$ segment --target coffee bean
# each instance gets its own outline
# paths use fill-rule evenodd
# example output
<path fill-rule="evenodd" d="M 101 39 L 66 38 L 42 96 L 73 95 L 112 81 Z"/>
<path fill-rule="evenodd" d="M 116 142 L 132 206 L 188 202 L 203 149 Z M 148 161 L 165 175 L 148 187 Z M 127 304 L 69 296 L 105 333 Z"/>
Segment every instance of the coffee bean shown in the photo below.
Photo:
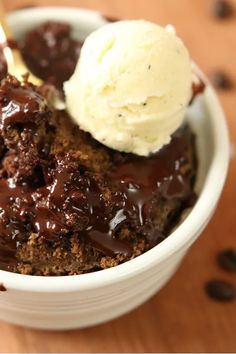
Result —
<path fill-rule="evenodd" d="M 227 75 L 227 74 L 221 71 L 214 71 L 210 76 L 212 82 L 215 87 L 223 90 L 227 90 L 233 87 L 231 81 Z"/>
<path fill-rule="evenodd" d="M 224 269 L 231 272 L 236 272 L 236 250 L 234 249 L 227 249 L 221 252 L 220 252 L 217 258 L 219 265 Z"/>
<path fill-rule="evenodd" d="M 206 292 L 210 298 L 220 301 L 230 301 L 234 299 L 236 294 L 235 288 L 232 284 L 222 280 L 212 280 L 208 282 L 207 281 L 205 288 Z"/>
<path fill-rule="evenodd" d="M 227 18 L 231 16 L 233 12 L 233 9 L 231 5 L 228 1 L 222 0 L 215 0 L 212 5 L 211 12 L 214 17 L 219 19 L 223 19 Z"/>

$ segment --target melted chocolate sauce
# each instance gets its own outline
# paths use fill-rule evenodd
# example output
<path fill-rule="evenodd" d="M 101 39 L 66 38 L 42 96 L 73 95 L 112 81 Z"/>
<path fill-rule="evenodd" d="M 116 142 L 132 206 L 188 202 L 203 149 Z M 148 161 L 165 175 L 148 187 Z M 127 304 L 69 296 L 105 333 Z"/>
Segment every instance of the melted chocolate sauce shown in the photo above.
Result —
<path fill-rule="evenodd" d="M 1 129 L 6 129 L 9 125 L 19 123 L 23 123 L 34 122 L 35 116 L 43 112 L 46 106 L 46 100 L 41 96 L 29 89 L 15 88 L 8 92 L 7 95 L 8 102 L 4 102 L 4 106 L 1 110 Z"/>
<path fill-rule="evenodd" d="M 122 206 L 121 210 L 126 219 L 122 218 L 122 222 L 133 220 L 135 225 L 138 226 L 138 231 L 143 234 L 146 234 L 151 244 L 155 244 L 157 236 L 162 238 L 157 226 L 153 221 L 155 218 L 154 212 L 156 205 L 161 199 L 168 200 L 176 199 L 186 203 L 192 194 L 191 177 L 183 174 L 181 168 L 185 162 L 186 151 L 191 143 L 190 136 L 181 129 L 173 136 L 172 141 L 158 152 L 148 158 L 135 156 L 130 154 L 126 156 L 126 161 L 118 164 L 114 168 L 111 175 L 111 179 L 115 182 L 116 190 L 116 196 L 119 202 Z"/>

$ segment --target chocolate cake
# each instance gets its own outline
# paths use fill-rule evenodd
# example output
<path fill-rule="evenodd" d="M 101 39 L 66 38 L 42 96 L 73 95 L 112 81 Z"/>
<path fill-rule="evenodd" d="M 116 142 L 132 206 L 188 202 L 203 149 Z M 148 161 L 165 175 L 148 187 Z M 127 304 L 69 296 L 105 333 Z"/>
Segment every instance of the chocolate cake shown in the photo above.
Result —
<path fill-rule="evenodd" d="M 78 58 L 82 44 L 81 42 L 71 38 L 71 28 L 69 24 L 61 22 L 47 21 L 27 33 L 23 39 L 19 43 L 19 47 L 26 63 L 29 68 L 35 75 L 52 84 L 61 89 L 63 82 L 69 78 L 73 74 Z"/>
<path fill-rule="evenodd" d="M 150 249 L 166 238 L 177 223 L 184 209 L 192 205 L 196 198 L 193 188 L 196 171 L 196 155 L 193 135 L 188 125 L 184 125 L 173 134 L 171 142 L 156 153 L 148 157 L 141 157 L 112 150 L 99 143 L 73 123 L 66 111 L 60 111 L 53 108 L 54 87 L 46 84 L 41 87 L 35 87 L 27 81 L 27 76 L 22 83 L 10 75 L 1 81 L 0 92 L 0 137 L 1 141 L 0 160 L 0 269 L 26 274 L 41 275 L 71 275 L 89 272 L 115 266 L 131 259 Z"/>

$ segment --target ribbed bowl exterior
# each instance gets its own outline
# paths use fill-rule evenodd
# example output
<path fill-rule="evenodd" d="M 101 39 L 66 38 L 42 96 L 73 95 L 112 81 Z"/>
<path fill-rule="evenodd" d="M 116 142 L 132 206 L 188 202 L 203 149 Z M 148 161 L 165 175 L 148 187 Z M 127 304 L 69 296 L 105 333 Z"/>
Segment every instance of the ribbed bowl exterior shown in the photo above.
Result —
<path fill-rule="evenodd" d="M 67 329 L 82 328 L 102 323 L 122 315 L 130 311 L 143 303 L 151 297 L 164 286 L 176 271 L 187 251 L 191 245 L 198 236 L 207 223 L 207 221 L 198 232 L 192 235 L 192 239 L 176 252 L 160 262 L 156 259 L 156 265 L 139 272 L 133 276 L 125 277 L 114 284 L 106 284 L 97 288 L 91 288 L 83 290 L 79 288 L 79 278 L 78 280 L 78 291 L 69 291 L 55 292 L 21 291 L 13 289 L 2 293 L 0 297 L 0 319 L 12 323 L 23 326 L 44 329 L 55 329 L 60 330 Z"/>
<path fill-rule="evenodd" d="M 12 290 L 2 293 L 0 299 L 0 319 L 17 324 L 30 327 L 49 329 L 68 329 L 84 327 L 104 322 L 126 313 L 144 302 L 160 289 L 170 278 L 175 271 L 183 257 L 187 249 L 187 247 L 177 253 L 172 257 L 159 264 L 154 268 L 141 273 L 130 279 L 125 279 L 114 285 L 108 285 L 98 289 L 81 291 L 56 293 L 40 293 Z"/>

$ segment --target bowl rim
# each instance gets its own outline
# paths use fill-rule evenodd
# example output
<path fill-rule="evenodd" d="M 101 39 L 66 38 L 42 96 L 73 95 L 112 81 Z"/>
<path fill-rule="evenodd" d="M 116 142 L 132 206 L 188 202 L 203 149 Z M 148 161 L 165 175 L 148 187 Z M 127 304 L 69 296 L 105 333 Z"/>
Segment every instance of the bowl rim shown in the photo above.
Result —
<path fill-rule="evenodd" d="M 0 282 L 8 289 L 33 292 L 63 292 L 84 291 L 109 285 L 128 279 L 151 268 L 155 265 L 170 257 L 185 245 L 193 242 L 196 235 L 205 227 L 211 216 L 214 210 L 221 193 L 227 174 L 229 159 L 229 135 L 223 110 L 221 105 L 212 86 L 207 81 L 206 77 L 197 66 L 198 73 L 207 82 L 207 86 L 203 96 L 206 108 L 212 112 L 209 115 L 211 121 L 212 135 L 214 143 L 214 149 L 211 163 L 200 194 L 196 203 L 187 217 L 168 237 L 159 244 L 143 254 L 135 258 L 117 266 L 99 271 L 84 274 L 69 276 L 42 276 L 24 275 L 0 270 Z M 12 12 L 9 17 L 13 23 L 15 17 L 36 15 L 43 11 L 53 14 L 62 14 L 65 19 L 65 11 L 76 16 L 81 14 L 88 15 L 101 20 L 102 16 L 96 11 L 78 8 L 68 7 L 37 7 L 39 8 L 23 9 Z M 66 22 L 70 22 L 70 18 L 66 18 Z"/>

